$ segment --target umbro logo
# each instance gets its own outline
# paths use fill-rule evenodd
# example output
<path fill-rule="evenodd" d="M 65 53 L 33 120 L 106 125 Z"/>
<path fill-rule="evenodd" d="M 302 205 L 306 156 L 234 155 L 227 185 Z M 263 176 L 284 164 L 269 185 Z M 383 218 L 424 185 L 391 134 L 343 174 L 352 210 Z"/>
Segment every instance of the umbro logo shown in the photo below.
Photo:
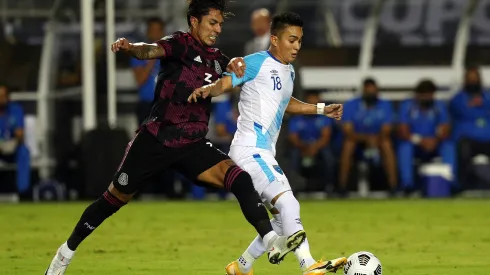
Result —
<path fill-rule="evenodd" d="M 194 58 L 194 61 L 201 63 L 202 63 L 201 57 L 199 56 L 198 56 Z"/>

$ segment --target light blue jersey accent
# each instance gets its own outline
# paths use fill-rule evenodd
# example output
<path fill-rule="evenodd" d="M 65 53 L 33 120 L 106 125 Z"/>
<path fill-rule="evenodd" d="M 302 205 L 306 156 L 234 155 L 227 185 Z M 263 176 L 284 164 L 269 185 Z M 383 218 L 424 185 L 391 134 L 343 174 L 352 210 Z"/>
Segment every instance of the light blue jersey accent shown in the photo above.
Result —
<path fill-rule="evenodd" d="M 238 78 L 234 73 L 223 73 L 232 77 L 232 82 L 233 88 L 244 83 L 252 80 L 256 77 L 262 66 L 262 65 L 267 58 L 271 56 L 264 51 L 258 52 L 244 57 L 246 67 L 244 76 L 242 78 Z"/>
<path fill-rule="evenodd" d="M 265 135 L 262 131 L 263 128 L 262 125 L 258 124 L 259 123 L 254 122 L 254 127 L 257 137 L 256 147 L 264 149 L 271 149 L 270 137 L 266 131 Z"/>
<path fill-rule="evenodd" d="M 254 128 L 257 136 L 256 147 L 263 149 L 272 149 L 273 140 L 276 135 L 280 129 L 285 110 L 289 102 L 289 99 L 285 99 L 287 100 L 282 101 L 275 115 L 274 120 L 267 131 L 263 134 L 263 126 L 256 122 L 254 122 Z"/>
<path fill-rule="evenodd" d="M 269 181 L 269 183 L 273 182 L 276 178 L 273 173 L 272 171 L 267 164 L 261 157 L 260 154 L 254 154 L 253 156 L 255 160 L 259 165 L 263 171 L 266 175 Z"/>

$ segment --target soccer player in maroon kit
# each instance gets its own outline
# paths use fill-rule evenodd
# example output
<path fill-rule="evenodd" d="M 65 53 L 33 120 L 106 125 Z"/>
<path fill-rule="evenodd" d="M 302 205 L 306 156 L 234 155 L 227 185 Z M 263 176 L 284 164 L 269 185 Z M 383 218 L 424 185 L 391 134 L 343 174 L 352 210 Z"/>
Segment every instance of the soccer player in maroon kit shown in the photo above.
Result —
<path fill-rule="evenodd" d="M 268 247 L 270 263 L 279 263 L 291 251 L 297 248 L 304 240 L 306 236 L 302 230 L 288 236 L 278 236 L 272 229 L 267 212 L 253 186 L 250 175 L 242 170 L 225 154 L 214 147 L 206 138 L 212 98 L 201 99 L 196 103 L 191 104 L 186 101 L 195 89 L 219 79 L 227 65 L 237 73 L 243 73 L 243 68 L 239 68 L 240 59 L 232 62 L 217 49 L 212 47 L 221 31 L 228 0 L 190 0 L 187 19 L 190 28 L 190 32 L 177 32 L 152 44 L 140 43 L 131 43 L 123 37 L 112 44 L 112 52 L 123 51 L 139 59 L 160 59 L 160 70 L 155 90 L 153 104 L 149 117 L 145 120 L 128 146 L 122 161 L 108 189 L 101 197 L 86 208 L 70 237 L 58 250 L 45 274 L 50 275 L 63 275 L 79 244 L 107 218 L 116 212 L 129 201 L 136 192 L 166 169 L 174 169 L 199 184 L 227 189 L 234 194 L 247 221 L 254 226 Z"/>

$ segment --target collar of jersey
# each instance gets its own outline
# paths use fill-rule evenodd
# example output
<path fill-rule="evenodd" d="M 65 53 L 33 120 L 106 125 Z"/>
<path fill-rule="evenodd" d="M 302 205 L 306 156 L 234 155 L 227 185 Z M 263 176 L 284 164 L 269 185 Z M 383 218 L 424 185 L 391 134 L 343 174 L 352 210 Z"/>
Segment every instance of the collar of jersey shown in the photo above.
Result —
<path fill-rule="evenodd" d="M 290 63 L 284 64 L 275 57 L 273 56 L 269 50 L 265 51 L 268 53 L 270 57 L 271 57 L 276 61 L 283 65 L 284 65 L 288 66 L 289 64 Z"/>

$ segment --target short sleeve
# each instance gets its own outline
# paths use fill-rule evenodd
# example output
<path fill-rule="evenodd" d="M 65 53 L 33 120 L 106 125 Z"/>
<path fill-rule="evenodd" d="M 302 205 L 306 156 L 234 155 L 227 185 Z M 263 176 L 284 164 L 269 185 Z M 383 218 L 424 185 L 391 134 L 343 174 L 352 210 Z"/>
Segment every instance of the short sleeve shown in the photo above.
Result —
<path fill-rule="evenodd" d="M 253 80 L 257 75 L 261 68 L 263 63 L 268 56 L 267 54 L 263 52 L 258 52 L 260 53 L 255 53 L 244 57 L 244 59 L 246 67 L 244 76 L 242 78 L 238 78 L 234 73 L 225 73 L 225 75 L 230 75 L 232 78 L 232 83 L 233 87 L 235 87 L 249 81 Z"/>
<path fill-rule="evenodd" d="M 187 46 L 186 39 L 182 32 L 177 32 L 173 34 L 172 35 L 166 36 L 156 42 L 159 46 L 163 48 L 165 52 L 165 58 L 173 58 L 177 59 L 181 57 L 186 50 Z"/>
<path fill-rule="evenodd" d="M 350 100 L 344 104 L 344 109 L 342 121 L 345 123 L 352 123 L 354 119 L 356 109 L 355 105 L 356 105 L 354 100 Z"/>

